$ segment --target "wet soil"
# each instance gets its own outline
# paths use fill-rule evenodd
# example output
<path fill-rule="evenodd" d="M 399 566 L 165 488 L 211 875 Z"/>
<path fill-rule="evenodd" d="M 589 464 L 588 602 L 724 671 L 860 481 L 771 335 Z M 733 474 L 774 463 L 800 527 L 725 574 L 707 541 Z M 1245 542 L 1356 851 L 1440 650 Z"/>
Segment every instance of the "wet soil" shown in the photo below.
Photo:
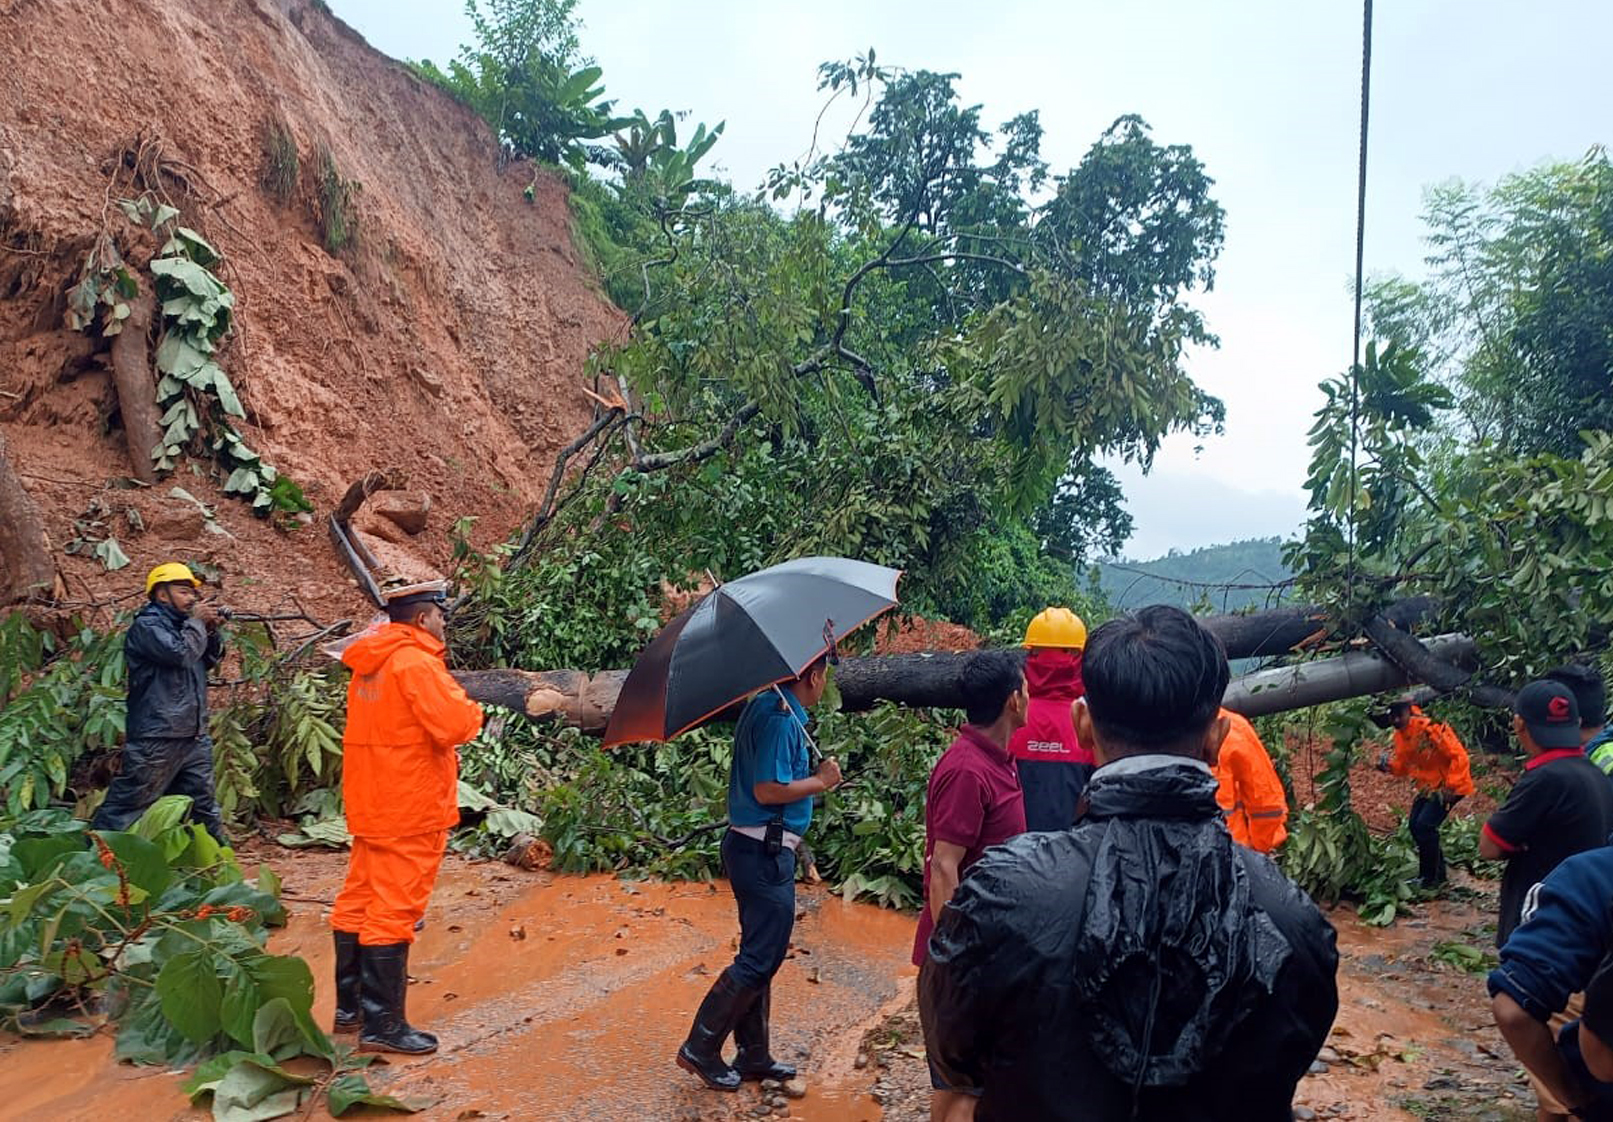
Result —
<path fill-rule="evenodd" d="M 732 900 L 724 884 L 631 882 L 607 876 L 568 877 L 449 857 L 411 961 L 410 1017 L 441 1036 L 440 1053 L 376 1068 L 373 1082 L 389 1091 L 432 1097 L 427 1119 L 718 1120 L 755 1117 L 767 1107 L 753 1084 L 732 1096 L 706 1092 L 670 1061 L 692 1011 L 732 954 L 738 934 Z M 1495 886 L 1461 878 L 1450 892 L 1389 929 L 1366 928 L 1344 907 L 1331 915 L 1339 933 L 1341 1006 L 1323 1069 L 1305 1080 L 1296 1103 L 1320 1116 L 1376 1121 L 1424 1118 L 1509 1121 L 1531 1117 L 1529 1089 L 1491 1023 L 1482 978 L 1438 961 L 1434 948 L 1454 940 L 1487 949 Z M 913 1001 L 910 915 L 846 903 L 822 888 L 802 886 L 794 946 L 775 986 L 775 1055 L 802 1068 L 808 1097 L 788 1102 L 787 1117 L 821 1122 L 914 1122 L 927 1117 L 928 1082 Z M 179 1074 L 114 1064 L 109 1035 L 78 1041 L 29 1041 L 0 1037 L 0 1119 L 204 1119 L 181 1095 Z M 251 857 L 268 859 L 284 877 L 290 921 L 270 945 L 308 958 L 320 983 L 315 1012 L 322 1022 L 330 1017 L 328 911 L 345 867 L 345 853 L 293 852 L 268 847 Z"/>

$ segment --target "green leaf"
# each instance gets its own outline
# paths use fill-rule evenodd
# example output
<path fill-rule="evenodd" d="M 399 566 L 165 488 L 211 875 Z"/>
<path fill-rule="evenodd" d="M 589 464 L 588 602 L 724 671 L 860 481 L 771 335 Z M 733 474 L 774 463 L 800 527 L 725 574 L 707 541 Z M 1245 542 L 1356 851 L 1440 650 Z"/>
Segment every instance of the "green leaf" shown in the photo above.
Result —
<path fill-rule="evenodd" d="M 335 1055 L 335 1045 L 313 1020 L 311 1013 L 314 989 L 312 976 L 307 961 L 291 956 L 265 956 L 247 964 L 265 1003 L 282 1000 L 289 1010 L 309 1052 L 329 1058 Z"/>
<path fill-rule="evenodd" d="M 245 418 L 244 410 L 236 394 L 233 385 L 223 371 L 215 365 L 213 376 L 213 388 L 226 414 L 240 418 Z"/>
<path fill-rule="evenodd" d="M 251 494 L 257 490 L 258 482 L 258 473 L 254 469 L 246 467 L 238 467 L 230 474 L 224 485 L 224 491 L 228 494 Z"/>
<path fill-rule="evenodd" d="M 182 1086 L 182 1090 L 194 1100 L 201 1095 L 211 1093 L 231 1068 L 243 1061 L 251 1061 L 272 1070 L 278 1066 L 270 1056 L 239 1050 L 231 1050 L 214 1056 L 200 1064 Z"/>
<path fill-rule="evenodd" d="M 263 1004 L 262 996 L 251 974 L 231 961 L 225 960 L 221 963 L 226 977 L 220 1008 L 220 1019 L 224 1031 L 241 1045 L 255 1048 L 258 1043 L 255 1027 L 256 1018 Z"/>
<path fill-rule="evenodd" d="M 364 1077 L 356 1073 L 349 1073 L 334 1080 L 327 1091 L 331 1114 L 339 1117 L 353 1107 L 359 1105 L 385 1108 L 408 1113 L 418 1112 L 433 1105 L 439 1099 L 416 1096 L 401 1098 L 372 1091 Z"/>
<path fill-rule="evenodd" d="M 176 332 L 167 332 L 164 336 L 156 352 L 155 361 L 158 369 L 179 379 L 186 379 L 210 360 L 207 353 L 196 348 L 186 336 Z"/>
<path fill-rule="evenodd" d="M 126 832 L 150 841 L 156 840 L 158 836 L 180 824 L 190 812 L 193 800 L 186 795 L 165 795 L 152 804 Z M 171 490 L 176 493 L 182 489 L 176 487 Z"/>
<path fill-rule="evenodd" d="M 176 253 L 184 254 L 200 265 L 209 267 L 221 260 L 221 254 L 204 238 L 196 231 L 187 227 L 178 227 L 161 252 L 164 256 Z"/>
<path fill-rule="evenodd" d="M 133 833 L 108 832 L 101 836 L 123 867 L 125 876 L 130 884 L 145 890 L 151 897 L 161 896 L 171 882 L 172 876 L 164 850 L 152 842 Z"/>
<path fill-rule="evenodd" d="M 213 1117 L 216 1122 L 262 1122 L 292 1113 L 301 1106 L 306 1089 L 313 1081 L 287 1072 L 280 1068 L 264 1067 L 244 1059 L 231 1068 L 213 1088 Z"/>
<path fill-rule="evenodd" d="M 62 887 L 62 883 L 54 878 L 13 890 L 7 908 L 10 928 L 15 928 L 33 916 L 39 902 Z"/>
<path fill-rule="evenodd" d="M 274 871 L 268 865 L 259 865 L 256 881 L 259 890 L 277 899 L 281 897 L 282 881 Z"/>
<path fill-rule="evenodd" d="M 223 993 L 211 952 L 205 949 L 178 955 L 166 961 L 157 977 L 156 986 L 164 1017 L 187 1039 L 199 1045 L 217 1036 L 221 1029 L 220 1009 Z"/>
<path fill-rule="evenodd" d="M 97 543 L 94 549 L 94 556 L 100 560 L 107 571 L 116 571 L 130 564 L 130 560 L 114 537 L 109 537 Z"/>
<path fill-rule="evenodd" d="M 265 1001 L 256 1009 L 251 1028 L 251 1038 L 254 1049 L 282 1060 L 301 1054 L 307 1042 L 303 1028 L 287 999 L 282 996 Z"/>
<path fill-rule="evenodd" d="M 166 204 L 159 204 L 154 211 L 150 225 L 151 230 L 155 230 L 160 226 L 178 217 L 180 210 Z"/>
<path fill-rule="evenodd" d="M 218 297 L 225 289 L 221 282 L 202 265 L 186 257 L 174 256 L 161 256 L 152 260 L 149 266 L 153 274 L 168 283 L 161 288 L 167 295 L 178 289 L 187 290 L 199 298 Z M 164 248 L 168 251 L 179 240 L 176 235 Z"/>
<path fill-rule="evenodd" d="M 16 861 L 29 881 L 40 880 L 57 865 L 63 856 L 84 852 L 84 841 L 81 835 L 55 835 L 50 837 L 21 839 L 13 844 L 11 852 L 12 859 Z"/>

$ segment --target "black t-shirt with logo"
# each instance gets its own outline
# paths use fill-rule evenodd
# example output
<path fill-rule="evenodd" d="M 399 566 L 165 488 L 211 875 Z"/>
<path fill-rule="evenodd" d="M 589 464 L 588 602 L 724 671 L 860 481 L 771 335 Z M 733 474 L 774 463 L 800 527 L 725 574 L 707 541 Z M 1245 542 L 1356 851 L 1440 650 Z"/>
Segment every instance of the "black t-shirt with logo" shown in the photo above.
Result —
<path fill-rule="evenodd" d="M 1607 844 L 1613 828 L 1613 781 L 1576 749 L 1547 751 L 1531 760 L 1501 807 L 1490 818 L 1484 829 L 1509 854 L 1501 885 L 1497 937 L 1499 947 L 1518 924 L 1527 892 L 1569 856 Z"/>

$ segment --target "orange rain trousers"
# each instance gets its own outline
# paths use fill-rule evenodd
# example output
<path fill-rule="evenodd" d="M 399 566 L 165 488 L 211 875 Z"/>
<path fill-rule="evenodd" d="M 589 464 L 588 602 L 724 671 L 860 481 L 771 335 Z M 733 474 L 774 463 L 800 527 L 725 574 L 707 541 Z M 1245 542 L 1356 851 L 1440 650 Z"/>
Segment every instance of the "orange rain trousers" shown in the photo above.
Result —
<path fill-rule="evenodd" d="M 399 837 L 354 837 L 346 881 L 336 900 L 330 924 L 334 930 L 358 934 L 361 946 L 380 946 L 414 942 L 414 925 L 424 914 L 445 852 L 448 830 L 435 831 Z"/>

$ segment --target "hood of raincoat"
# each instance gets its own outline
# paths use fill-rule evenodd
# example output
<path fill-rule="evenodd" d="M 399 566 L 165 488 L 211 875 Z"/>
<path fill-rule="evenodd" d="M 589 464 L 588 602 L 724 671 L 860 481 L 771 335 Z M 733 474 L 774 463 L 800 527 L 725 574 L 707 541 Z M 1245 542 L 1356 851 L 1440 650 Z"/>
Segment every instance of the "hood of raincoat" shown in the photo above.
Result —
<path fill-rule="evenodd" d="M 1181 757 L 1159 755 L 1126 758 L 1097 770 L 1088 788 L 1089 808 L 1085 820 L 1102 830 L 1093 858 L 1074 959 L 1084 965 L 1074 979 L 1093 1051 L 1111 1074 L 1134 1089 L 1182 1085 L 1215 1061 L 1218 1052 L 1238 1038 L 1238 1025 L 1269 995 L 1292 948 L 1265 912 L 1252 904 L 1248 874 L 1221 819 L 1215 779 L 1206 764 Z"/>
<path fill-rule="evenodd" d="M 1024 663 L 1024 673 L 1031 698 L 1071 701 L 1085 694 L 1081 673 L 1082 657 L 1081 651 L 1051 648 L 1036 648 L 1031 650 Z"/>
<path fill-rule="evenodd" d="M 357 639 L 342 652 L 341 661 L 358 675 L 374 674 L 399 650 L 409 647 L 416 647 L 440 659 L 445 653 L 446 645 L 426 631 L 411 624 L 393 622 L 385 624 Z"/>

